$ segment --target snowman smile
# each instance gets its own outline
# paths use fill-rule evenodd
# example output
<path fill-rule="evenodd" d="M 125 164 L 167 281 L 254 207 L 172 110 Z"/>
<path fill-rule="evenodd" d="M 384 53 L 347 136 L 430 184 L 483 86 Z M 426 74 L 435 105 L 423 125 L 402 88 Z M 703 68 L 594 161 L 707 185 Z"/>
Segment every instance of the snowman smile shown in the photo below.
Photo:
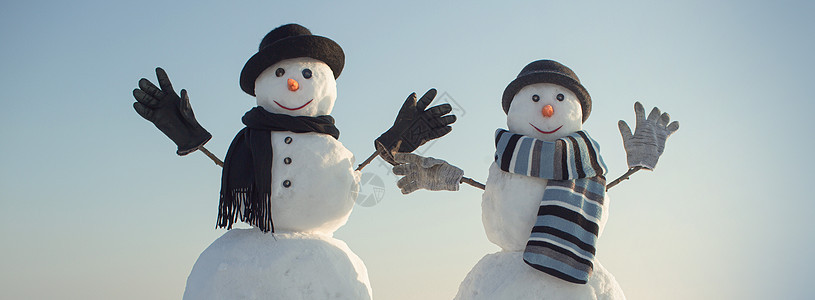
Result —
<path fill-rule="evenodd" d="M 288 110 L 292 111 L 301 109 L 310 104 L 313 100 L 312 98 L 311 100 L 310 100 L 301 106 L 294 108 L 287 107 L 283 105 L 276 101 L 272 101 L 276 104 L 282 108 Z"/>
<path fill-rule="evenodd" d="M 528 124 L 530 125 L 539 132 L 543 133 L 544 134 L 551 134 L 557 131 L 563 127 L 563 125 L 562 125 L 555 129 L 551 131 L 545 131 L 540 129 L 534 125 L 530 123 Z"/>

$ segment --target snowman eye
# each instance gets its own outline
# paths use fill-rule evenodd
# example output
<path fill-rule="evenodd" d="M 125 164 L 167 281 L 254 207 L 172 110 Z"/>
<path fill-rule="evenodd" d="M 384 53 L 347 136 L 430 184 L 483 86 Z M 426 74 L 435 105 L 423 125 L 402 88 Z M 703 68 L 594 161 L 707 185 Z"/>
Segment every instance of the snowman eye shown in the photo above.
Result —
<path fill-rule="evenodd" d="M 532 96 L 532 101 L 534 102 L 538 102 L 540 100 L 540 96 L 536 94 Z"/>
<path fill-rule="evenodd" d="M 303 77 L 307 79 L 311 78 L 312 76 L 312 71 L 309 69 L 304 69 L 302 72 Z"/>
<path fill-rule="evenodd" d="M 565 98 L 566 97 L 562 94 L 557 94 L 556 99 L 559 101 L 563 101 Z"/>
<path fill-rule="evenodd" d="M 285 70 L 283 68 L 279 68 L 275 71 L 275 75 L 278 77 L 280 77 L 284 75 L 285 74 Z"/>

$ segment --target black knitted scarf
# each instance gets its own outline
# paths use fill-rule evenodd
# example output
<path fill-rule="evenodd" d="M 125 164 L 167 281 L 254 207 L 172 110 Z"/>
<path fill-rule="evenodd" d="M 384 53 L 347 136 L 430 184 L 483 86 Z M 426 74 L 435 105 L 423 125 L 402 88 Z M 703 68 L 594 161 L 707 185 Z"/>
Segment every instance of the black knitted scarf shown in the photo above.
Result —
<path fill-rule="evenodd" d="M 246 126 L 236 135 L 229 148 L 224 161 L 217 227 L 230 229 L 237 219 L 260 228 L 263 232 L 274 231 L 271 210 L 271 172 L 273 157 L 271 139 L 271 131 L 289 131 L 297 133 L 314 132 L 326 134 L 338 139 L 339 131 L 334 125 L 333 117 L 326 115 L 316 117 L 298 116 L 271 113 L 260 107 L 254 107 L 243 116 L 242 121 Z"/>

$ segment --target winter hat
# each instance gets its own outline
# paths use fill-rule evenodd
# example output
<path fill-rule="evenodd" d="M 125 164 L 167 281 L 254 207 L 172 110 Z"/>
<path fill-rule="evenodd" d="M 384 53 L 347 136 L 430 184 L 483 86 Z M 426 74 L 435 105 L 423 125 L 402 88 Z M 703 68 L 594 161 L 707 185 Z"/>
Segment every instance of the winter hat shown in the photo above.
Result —
<path fill-rule="evenodd" d="M 582 110 L 582 122 L 586 121 L 591 111 L 591 98 L 588 92 L 581 84 L 576 74 L 569 68 L 553 60 L 539 60 L 530 63 L 522 69 L 518 76 L 505 88 L 502 99 L 503 112 L 508 113 L 511 102 L 517 92 L 525 86 L 537 83 L 553 83 L 567 88 L 576 94 L 581 104 Z"/>
<path fill-rule="evenodd" d="M 344 53 L 341 47 L 334 41 L 325 37 L 312 35 L 309 29 L 297 24 L 287 24 L 270 31 L 262 40 L 259 47 L 259 51 L 248 60 L 241 72 L 240 79 L 240 85 L 243 91 L 255 97 L 255 80 L 268 67 L 282 60 L 291 58 L 306 57 L 317 59 L 327 64 L 333 72 L 335 79 L 338 78 L 344 66 Z"/>

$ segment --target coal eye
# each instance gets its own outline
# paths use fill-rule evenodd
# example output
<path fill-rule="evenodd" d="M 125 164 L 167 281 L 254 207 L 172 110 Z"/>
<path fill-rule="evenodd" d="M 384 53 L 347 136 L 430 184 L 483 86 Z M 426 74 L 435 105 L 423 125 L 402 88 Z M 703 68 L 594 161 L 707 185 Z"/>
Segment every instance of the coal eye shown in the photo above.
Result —
<path fill-rule="evenodd" d="M 540 99 L 539 95 L 536 94 L 532 96 L 532 101 L 534 102 L 538 102 Z"/>
<path fill-rule="evenodd" d="M 557 94 L 556 99 L 559 101 L 563 101 L 565 98 L 566 97 L 562 94 Z"/>
<path fill-rule="evenodd" d="M 304 69 L 302 72 L 303 77 L 307 79 L 311 78 L 312 76 L 312 71 L 309 69 Z"/>
<path fill-rule="evenodd" d="M 280 77 L 284 75 L 285 74 L 285 70 L 283 68 L 279 68 L 275 71 L 275 75 L 278 77 Z"/>

